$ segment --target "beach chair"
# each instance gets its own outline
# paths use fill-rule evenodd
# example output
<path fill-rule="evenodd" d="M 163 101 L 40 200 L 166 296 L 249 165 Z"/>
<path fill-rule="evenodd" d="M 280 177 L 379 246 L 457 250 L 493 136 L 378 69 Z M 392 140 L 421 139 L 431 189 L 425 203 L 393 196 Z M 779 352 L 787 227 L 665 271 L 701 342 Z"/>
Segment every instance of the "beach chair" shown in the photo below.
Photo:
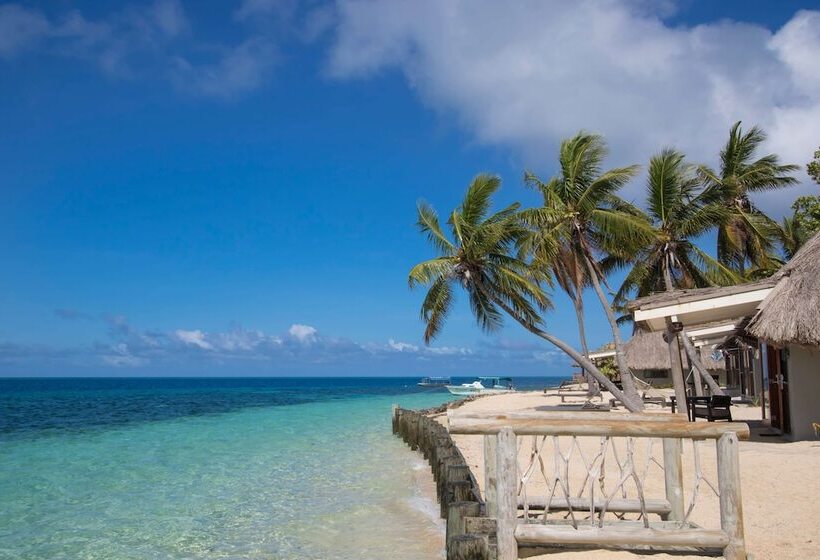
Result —
<path fill-rule="evenodd" d="M 702 396 L 688 397 L 687 401 L 689 408 L 692 422 L 699 418 L 704 418 L 711 422 L 718 420 L 732 421 L 731 410 L 731 397 L 727 395 L 715 395 L 711 396 Z"/>

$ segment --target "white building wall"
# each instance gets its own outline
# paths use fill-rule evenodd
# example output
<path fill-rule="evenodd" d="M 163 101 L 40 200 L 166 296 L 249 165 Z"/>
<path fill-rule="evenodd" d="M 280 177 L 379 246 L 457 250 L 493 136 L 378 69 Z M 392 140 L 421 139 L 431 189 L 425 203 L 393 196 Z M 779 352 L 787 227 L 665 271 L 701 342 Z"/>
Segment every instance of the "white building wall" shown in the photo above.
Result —
<path fill-rule="evenodd" d="M 813 422 L 820 423 L 820 348 L 811 348 L 796 346 L 789 346 L 788 368 L 789 384 L 789 403 L 791 427 L 791 438 L 797 440 L 806 440 L 817 439 L 812 425 Z"/>

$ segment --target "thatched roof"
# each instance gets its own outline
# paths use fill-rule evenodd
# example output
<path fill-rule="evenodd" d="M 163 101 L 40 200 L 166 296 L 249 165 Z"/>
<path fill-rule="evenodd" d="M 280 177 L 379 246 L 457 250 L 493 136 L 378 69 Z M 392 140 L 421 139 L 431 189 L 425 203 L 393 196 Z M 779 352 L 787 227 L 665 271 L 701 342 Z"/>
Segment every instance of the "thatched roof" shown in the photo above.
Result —
<path fill-rule="evenodd" d="M 629 368 L 635 370 L 664 370 L 672 368 L 667 344 L 663 339 L 663 331 L 653 332 L 642 329 L 636 329 L 631 338 L 624 346 L 625 357 Z"/>
<path fill-rule="evenodd" d="M 701 361 L 707 370 L 713 371 L 720 370 L 724 370 L 726 367 L 725 359 L 721 353 L 717 353 L 719 357 L 715 357 L 715 345 L 711 345 L 709 346 L 703 346 L 699 348 L 699 350 L 701 357 Z"/>
<path fill-rule="evenodd" d="M 700 301 L 706 298 L 727 296 L 749 292 L 773 286 L 776 282 L 776 277 L 772 277 L 739 285 L 684 289 L 678 289 L 656 293 L 633 300 L 627 303 L 627 309 L 632 312 L 639 308 L 647 310 L 670 305 L 688 303 L 692 301 Z"/>
<path fill-rule="evenodd" d="M 663 339 L 663 331 L 652 332 L 642 329 L 637 329 L 630 340 L 623 346 L 628 367 L 634 370 L 667 370 L 671 368 L 671 363 L 667 344 Z M 715 346 L 705 346 L 700 348 L 701 360 L 704 366 L 709 370 L 716 370 L 725 369 L 725 362 L 722 358 L 716 359 L 712 356 Z M 684 365 L 687 359 L 683 356 Z"/>
<path fill-rule="evenodd" d="M 773 278 L 777 281 L 775 287 L 763 301 L 757 313 L 750 322 L 747 331 L 768 343 L 778 346 L 793 344 L 808 346 L 820 346 L 820 233 L 816 233 Z"/>

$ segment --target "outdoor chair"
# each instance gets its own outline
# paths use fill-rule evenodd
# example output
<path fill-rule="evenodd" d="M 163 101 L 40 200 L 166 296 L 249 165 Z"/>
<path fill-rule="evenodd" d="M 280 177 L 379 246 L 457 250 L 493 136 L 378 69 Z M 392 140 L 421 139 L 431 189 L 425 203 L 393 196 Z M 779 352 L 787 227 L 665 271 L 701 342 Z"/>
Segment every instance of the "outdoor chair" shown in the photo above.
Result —
<path fill-rule="evenodd" d="M 732 421 L 731 410 L 731 397 L 727 395 L 714 395 L 712 396 L 703 396 L 687 397 L 687 403 L 689 408 L 691 420 L 694 421 L 698 418 L 704 418 L 711 422 L 718 420 Z"/>

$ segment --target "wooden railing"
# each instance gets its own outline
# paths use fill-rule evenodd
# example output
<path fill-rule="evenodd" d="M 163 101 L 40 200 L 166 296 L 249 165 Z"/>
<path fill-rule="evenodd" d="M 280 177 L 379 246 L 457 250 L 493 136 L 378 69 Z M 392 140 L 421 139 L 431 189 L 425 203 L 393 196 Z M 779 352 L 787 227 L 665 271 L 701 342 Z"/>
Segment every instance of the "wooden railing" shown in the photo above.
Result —
<path fill-rule="evenodd" d="M 746 559 L 742 517 L 738 451 L 738 440 L 749 437 L 748 425 L 741 423 L 691 423 L 682 415 L 658 414 L 625 414 L 594 412 L 536 412 L 501 414 L 449 414 L 449 433 L 484 435 L 486 515 L 491 519 L 465 521 L 465 528 L 488 527 L 495 530 L 498 560 L 512 560 L 519 557 L 519 548 L 590 547 L 685 551 L 720 550 L 728 560 Z M 690 521 L 701 486 L 712 487 L 719 500 L 720 528 L 704 529 Z M 717 486 L 710 482 L 700 469 L 699 441 L 716 440 Z M 683 441 L 692 441 L 694 465 L 694 481 L 688 506 L 684 494 L 682 457 Z M 646 496 L 646 480 L 652 466 L 663 470 L 664 496 L 653 498 Z M 522 438 L 533 436 L 529 464 L 519 470 L 519 454 L 526 449 Z M 536 473 L 543 475 L 544 488 L 542 496 L 532 496 L 528 488 Z M 652 455 L 655 437 L 662 442 L 662 459 Z M 636 497 L 629 497 L 626 490 L 628 481 L 634 485 Z M 606 474 L 615 474 L 615 485 L 606 486 Z M 629 513 L 637 514 L 637 520 L 625 519 Z M 661 519 L 650 521 L 650 515 L 656 515 Z M 561 519 L 550 518 L 557 511 Z M 582 466 L 570 462 L 578 458 Z"/>

